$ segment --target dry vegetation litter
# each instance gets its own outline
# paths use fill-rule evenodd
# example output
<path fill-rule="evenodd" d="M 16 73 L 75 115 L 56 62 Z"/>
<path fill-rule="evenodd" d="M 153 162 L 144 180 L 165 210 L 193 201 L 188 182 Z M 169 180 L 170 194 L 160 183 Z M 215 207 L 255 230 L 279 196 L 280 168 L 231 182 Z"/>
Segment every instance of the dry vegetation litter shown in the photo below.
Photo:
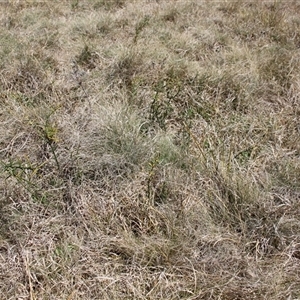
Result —
<path fill-rule="evenodd" d="M 27 1 L 7 1 L 0 4 L 0 277 L 0 299 L 66 299 L 144 299 L 300 300 L 300 3 L 296 1 L 225 1 L 109 0 Z"/>

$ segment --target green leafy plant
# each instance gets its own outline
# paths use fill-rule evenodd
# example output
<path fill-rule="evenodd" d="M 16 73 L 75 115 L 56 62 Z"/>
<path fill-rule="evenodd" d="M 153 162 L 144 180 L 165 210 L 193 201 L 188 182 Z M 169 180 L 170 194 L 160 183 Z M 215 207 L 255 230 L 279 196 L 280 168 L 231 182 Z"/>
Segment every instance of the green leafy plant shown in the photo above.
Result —
<path fill-rule="evenodd" d="M 149 118 L 150 122 L 158 124 L 158 125 L 161 129 L 166 130 L 166 122 L 167 120 L 170 116 L 173 111 L 173 110 L 170 99 L 160 99 L 159 91 L 156 91 L 156 93 L 150 105 Z"/>
<path fill-rule="evenodd" d="M 59 141 L 58 134 L 59 130 L 57 126 L 52 120 L 51 118 L 56 111 L 56 109 L 51 109 L 49 113 L 44 116 L 43 122 L 39 123 L 29 122 L 36 128 L 39 135 L 43 142 L 43 149 L 45 157 L 48 158 L 49 156 L 49 151 L 52 156 L 55 162 L 58 171 L 61 171 L 61 169 L 59 161 L 57 154 L 58 143 Z"/>
<path fill-rule="evenodd" d="M 1 161 L 2 170 L 6 175 L 6 180 L 12 178 L 16 180 L 18 184 L 19 184 L 35 199 L 41 201 L 45 195 L 43 196 L 41 192 L 40 186 L 38 184 L 37 179 L 38 177 L 37 174 L 44 164 L 38 165 L 32 163 L 28 160 L 25 162 L 21 160 L 13 160 L 11 159 L 7 162 Z"/>

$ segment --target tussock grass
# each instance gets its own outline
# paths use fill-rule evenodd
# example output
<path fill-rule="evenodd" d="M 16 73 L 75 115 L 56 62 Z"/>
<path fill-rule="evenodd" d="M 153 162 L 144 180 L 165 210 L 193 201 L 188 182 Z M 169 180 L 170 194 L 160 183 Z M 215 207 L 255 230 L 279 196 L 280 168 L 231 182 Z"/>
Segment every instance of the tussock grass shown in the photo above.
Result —
<path fill-rule="evenodd" d="M 248 2 L 172 1 L 77 0 L 48 3 L 12 1 L 1 5 L 0 64 L 0 257 L 1 299 L 267 299 L 299 299 L 300 225 L 300 112 L 299 51 L 300 39 L 299 4 L 295 1 Z"/>

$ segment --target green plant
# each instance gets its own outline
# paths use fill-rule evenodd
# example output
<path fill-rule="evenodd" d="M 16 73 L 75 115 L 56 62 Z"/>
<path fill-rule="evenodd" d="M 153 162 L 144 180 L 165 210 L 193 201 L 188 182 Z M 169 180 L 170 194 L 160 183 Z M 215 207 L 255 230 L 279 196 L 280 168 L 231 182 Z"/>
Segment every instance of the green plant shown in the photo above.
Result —
<path fill-rule="evenodd" d="M 87 69 L 94 69 L 96 66 L 96 62 L 97 54 L 93 51 L 92 51 L 88 45 L 85 45 L 82 50 L 80 54 L 75 57 L 75 60 L 77 64 Z"/>
<path fill-rule="evenodd" d="M 134 80 L 139 68 L 142 64 L 142 59 L 140 54 L 136 53 L 133 50 L 122 52 L 111 67 L 107 75 L 107 81 L 111 84 L 112 82 L 122 87 L 126 87 L 128 91 L 132 91 L 134 84 Z"/>
<path fill-rule="evenodd" d="M 276 84 L 281 87 L 281 93 L 287 90 L 291 87 L 291 75 L 295 67 L 293 64 L 293 58 L 288 50 L 285 49 L 280 46 L 271 47 L 268 51 L 261 53 L 261 54 L 264 59 L 262 63 L 259 67 L 259 72 L 262 80 L 271 84 Z"/>
<path fill-rule="evenodd" d="M 149 17 L 148 15 L 144 17 L 136 24 L 135 29 L 135 33 L 133 43 L 136 43 L 140 35 L 144 28 L 148 25 L 150 19 L 150 15 Z"/>
<path fill-rule="evenodd" d="M 160 99 L 160 92 L 161 91 L 157 90 L 150 105 L 149 115 L 149 119 L 154 125 L 156 122 L 161 129 L 166 130 L 166 122 L 170 116 L 173 111 L 173 106 L 172 108 L 171 100 L 167 98 L 168 99 Z"/>
<path fill-rule="evenodd" d="M 175 22 L 177 17 L 178 17 L 179 13 L 177 8 L 175 7 L 173 7 L 169 9 L 162 17 L 163 21 L 174 22 Z"/>
<path fill-rule="evenodd" d="M 96 0 L 93 6 L 95 8 L 93 9 L 98 9 L 103 8 L 107 10 L 111 10 L 121 8 L 125 5 L 125 0 Z"/>
<path fill-rule="evenodd" d="M 58 136 L 59 130 L 56 124 L 52 121 L 52 117 L 55 113 L 57 109 L 51 109 L 50 112 L 43 117 L 43 122 L 39 123 L 40 122 L 36 122 L 30 121 L 30 124 L 37 129 L 37 131 L 40 137 L 43 142 L 43 144 L 42 148 L 44 153 L 43 153 L 46 158 L 49 158 L 49 150 L 55 162 L 58 171 L 61 171 L 59 160 L 57 155 L 57 151 L 59 139 Z"/>
<path fill-rule="evenodd" d="M 74 0 L 71 2 L 71 6 L 72 10 L 76 10 L 78 8 L 79 4 L 79 0 Z"/>
<path fill-rule="evenodd" d="M 7 162 L 1 160 L 1 164 L 3 171 L 6 175 L 6 179 L 14 178 L 17 182 L 19 184 L 36 200 L 43 201 L 43 197 L 42 192 L 39 185 L 37 181 L 38 176 L 37 175 L 40 170 L 44 164 L 38 165 L 32 163 L 28 160 L 25 162 L 21 160 L 13 160 L 11 159 Z"/>
<path fill-rule="evenodd" d="M 110 22 L 111 20 L 108 18 L 104 18 L 99 21 L 98 22 L 96 26 L 98 34 L 99 32 L 100 34 L 105 36 L 106 35 L 112 30 Z"/>
<path fill-rule="evenodd" d="M 154 203 L 154 197 L 155 190 L 154 192 L 155 185 L 154 181 L 155 179 L 155 175 L 158 167 L 160 163 L 159 155 L 156 155 L 149 163 L 148 165 L 149 169 L 148 173 L 146 194 L 151 203 Z"/>

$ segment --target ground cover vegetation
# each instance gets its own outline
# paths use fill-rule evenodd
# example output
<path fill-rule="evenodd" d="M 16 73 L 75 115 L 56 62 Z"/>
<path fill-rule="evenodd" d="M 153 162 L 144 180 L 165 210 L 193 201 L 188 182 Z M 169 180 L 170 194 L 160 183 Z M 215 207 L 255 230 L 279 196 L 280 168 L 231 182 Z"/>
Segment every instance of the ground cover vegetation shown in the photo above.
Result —
<path fill-rule="evenodd" d="M 109 0 L 27 1 L 3 1 L 0 5 L 0 292 L 0 299 L 219 299 L 225 300 L 242 299 L 300 299 L 300 71 L 300 3 L 296 1 L 225 1 Z"/>

